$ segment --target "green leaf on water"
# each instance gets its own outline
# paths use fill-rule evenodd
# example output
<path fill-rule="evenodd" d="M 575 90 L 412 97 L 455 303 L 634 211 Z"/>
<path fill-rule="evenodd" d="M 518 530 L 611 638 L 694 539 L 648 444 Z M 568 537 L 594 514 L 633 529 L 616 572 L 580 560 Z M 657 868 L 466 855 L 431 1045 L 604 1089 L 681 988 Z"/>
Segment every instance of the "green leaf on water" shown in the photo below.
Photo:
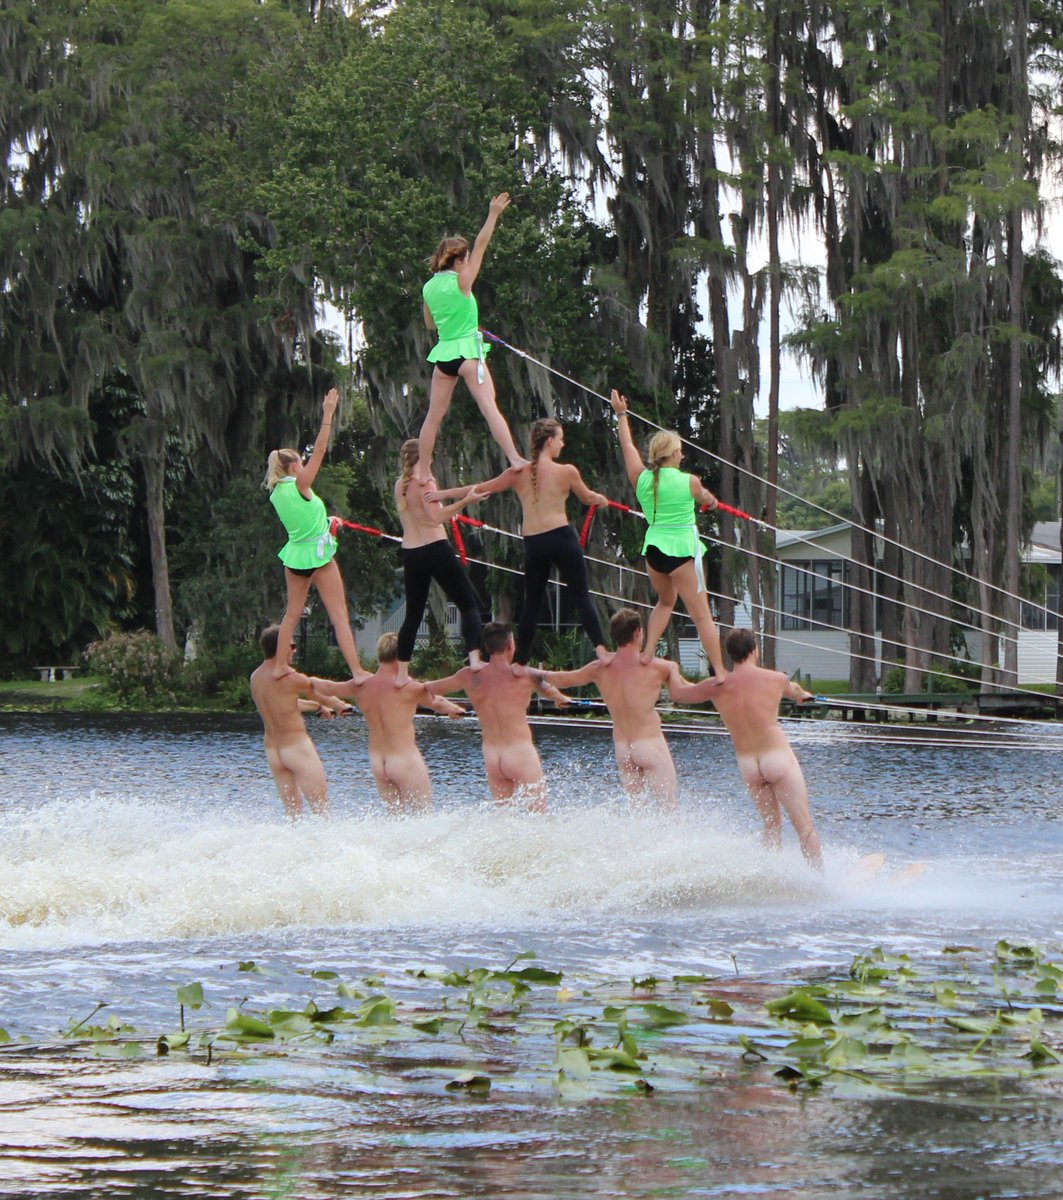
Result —
<path fill-rule="evenodd" d="M 738 1036 L 738 1041 L 743 1049 L 743 1057 L 751 1057 L 766 1061 L 769 1056 L 767 1052 L 767 1048 L 762 1049 L 755 1044 L 747 1035 L 742 1034 Z"/>
<path fill-rule="evenodd" d="M 724 1021 L 730 1019 L 734 1013 L 733 1007 L 727 1002 L 721 999 L 714 997 L 707 997 L 703 1002 L 708 1008 L 710 1017 L 714 1020 L 719 1021 Z"/>
<path fill-rule="evenodd" d="M 314 970 L 309 973 L 309 977 L 317 980 L 326 981 L 330 981 L 339 978 L 338 973 L 334 971 L 325 969 Z"/>
<path fill-rule="evenodd" d="M 1030 1044 L 1030 1049 L 1021 1057 L 1027 1057 L 1036 1065 L 1048 1062 L 1055 1063 L 1063 1063 L 1063 1056 L 1043 1043 L 1038 1039 L 1033 1039 Z"/>
<path fill-rule="evenodd" d="M 264 970 L 252 960 L 238 962 L 238 971 L 250 973 L 264 973 Z"/>
<path fill-rule="evenodd" d="M 175 1050 L 187 1048 L 191 1035 L 187 1032 L 179 1031 L 163 1035 L 158 1040 L 156 1049 L 158 1057 L 164 1056 Z"/>
<path fill-rule="evenodd" d="M 765 1003 L 766 1009 L 775 1016 L 805 1021 L 813 1021 L 823 1024 L 833 1024 L 833 1019 L 829 1010 L 806 989 L 797 988 L 793 990 L 785 996 Z"/>
<path fill-rule="evenodd" d="M 586 1047 L 584 1051 L 589 1059 L 593 1067 L 613 1070 L 641 1072 L 643 1068 L 637 1060 L 626 1051 L 618 1047 Z"/>
<path fill-rule="evenodd" d="M 571 1078 L 582 1079 L 588 1078 L 591 1074 L 592 1068 L 588 1052 L 584 1048 L 563 1046 L 558 1049 L 556 1064 L 558 1068 Z"/>
<path fill-rule="evenodd" d="M 433 1035 L 437 1035 L 443 1027 L 444 1023 L 443 1019 L 439 1017 L 416 1019 L 412 1022 L 412 1027 L 421 1032 Z"/>
<path fill-rule="evenodd" d="M 892 1064 L 902 1067 L 906 1070 L 931 1070 L 934 1066 L 934 1060 L 928 1052 L 913 1043 L 903 1043 L 894 1046 L 889 1056 L 889 1060 Z"/>
<path fill-rule="evenodd" d="M 646 1016 L 645 1026 L 652 1028 L 656 1028 L 689 1023 L 691 1017 L 686 1013 L 680 1010 L 660 1003 L 647 1002 L 640 1005 Z"/>
<path fill-rule="evenodd" d="M 987 1035 L 997 1030 L 999 1022 L 997 1016 L 991 1019 L 958 1017 L 944 1017 L 946 1024 L 960 1032 Z"/>
<path fill-rule="evenodd" d="M 682 974 L 680 975 L 673 975 L 672 979 L 675 984 L 682 984 L 693 985 L 712 982 L 714 978 L 703 974 Z"/>
<path fill-rule="evenodd" d="M 564 973 L 557 971 L 552 971 L 539 967 L 526 967 L 515 971 L 509 970 L 497 974 L 496 979 L 514 983 L 539 983 L 557 987 L 562 981 Z"/>
<path fill-rule="evenodd" d="M 387 996 L 380 995 L 371 997 L 364 1003 L 354 1023 L 359 1026 L 366 1027 L 394 1024 L 397 1008 L 395 1002 Z"/>
<path fill-rule="evenodd" d="M 203 1005 L 203 985 L 199 982 L 194 982 L 189 984 L 181 986 L 176 989 L 177 1002 L 181 1005 L 196 1010 Z"/>
<path fill-rule="evenodd" d="M 487 1093 L 491 1087 L 491 1080 L 489 1076 L 469 1071 L 460 1074 L 446 1084 L 444 1089 L 450 1091 L 463 1090 L 473 1093 Z"/>
<path fill-rule="evenodd" d="M 12 1040 L 6 1029 L 0 1028 L 0 1045 L 9 1044 Z"/>
<path fill-rule="evenodd" d="M 271 1026 L 259 1018 L 235 1008 L 230 1008 L 227 1013 L 225 1029 L 231 1035 L 250 1040 L 269 1040 L 274 1038 L 275 1034 Z"/>

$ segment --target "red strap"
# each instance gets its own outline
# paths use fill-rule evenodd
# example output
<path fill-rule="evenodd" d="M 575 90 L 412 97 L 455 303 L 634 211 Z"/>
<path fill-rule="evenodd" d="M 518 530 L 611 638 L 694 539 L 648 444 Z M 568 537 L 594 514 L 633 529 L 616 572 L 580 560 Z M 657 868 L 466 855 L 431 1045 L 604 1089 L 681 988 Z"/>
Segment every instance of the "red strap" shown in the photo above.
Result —
<path fill-rule="evenodd" d="M 721 501 L 717 501 L 716 508 L 711 511 L 721 511 L 726 512 L 732 515 L 755 523 L 757 519 L 750 514 L 740 509 Z M 700 508 L 700 512 L 710 511 L 710 507 L 707 503 Z"/>
<path fill-rule="evenodd" d="M 592 504 L 588 509 L 584 520 L 579 538 L 581 548 L 586 548 L 592 524 L 598 507 Z"/>
<path fill-rule="evenodd" d="M 625 512 L 630 513 L 634 511 L 629 505 L 610 499 L 608 502 L 609 507 Z"/>
<path fill-rule="evenodd" d="M 477 527 L 485 527 L 485 522 L 479 519 L 473 518 L 463 514 L 459 514 L 451 520 Z"/>
<path fill-rule="evenodd" d="M 332 520 L 342 526 L 381 537 L 386 536 L 381 529 L 353 522 L 340 517 L 336 517 Z"/>
<path fill-rule="evenodd" d="M 457 518 L 451 518 L 450 523 L 455 544 L 462 566 L 467 565 L 468 558 L 465 544 L 463 539 Z"/>

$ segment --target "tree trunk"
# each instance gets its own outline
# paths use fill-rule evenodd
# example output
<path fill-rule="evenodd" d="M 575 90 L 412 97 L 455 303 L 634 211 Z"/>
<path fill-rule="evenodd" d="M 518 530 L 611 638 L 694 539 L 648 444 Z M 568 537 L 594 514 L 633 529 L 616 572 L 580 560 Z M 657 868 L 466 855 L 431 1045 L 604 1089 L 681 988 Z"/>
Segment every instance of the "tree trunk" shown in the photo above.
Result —
<path fill-rule="evenodd" d="M 165 429 L 162 421 L 148 421 L 145 442 L 141 450 L 145 485 L 145 498 L 156 620 L 156 632 L 168 649 L 175 650 L 177 646 L 174 628 L 166 543 L 164 493 L 166 459 L 165 454 Z"/>

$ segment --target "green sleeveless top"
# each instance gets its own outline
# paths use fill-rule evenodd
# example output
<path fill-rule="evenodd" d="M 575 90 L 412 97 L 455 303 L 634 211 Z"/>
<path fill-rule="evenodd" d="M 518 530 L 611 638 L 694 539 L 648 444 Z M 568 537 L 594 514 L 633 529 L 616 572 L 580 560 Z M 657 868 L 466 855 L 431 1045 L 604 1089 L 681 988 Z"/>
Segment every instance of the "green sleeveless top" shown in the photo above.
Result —
<path fill-rule="evenodd" d="M 436 273 L 424 284 L 422 296 L 436 324 L 438 340 L 428 356 L 428 362 L 446 362 L 458 359 L 482 359 L 489 349 L 478 329 L 478 306 L 474 295 L 465 296 L 460 287 L 457 272 L 448 270 Z"/>
<path fill-rule="evenodd" d="M 270 500 L 287 531 L 289 540 L 277 555 L 287 568 L 310 569 L 326 565 L 335 554 L 336 541 L 329 531 L 329 520 L 323 501 L 312 492 L 309 501 L 300 493 L 294 476 L 287 476 L 272 489 Z"/>
<path fill-rule="evenodd" d="M 693 556 L 697 558 L 705 552 L 697 532 L 694 497 L 690 494 L 690 474 L 673 467 L 660 467 L 656 503 L 654 503 L 654 472 L 648 469 L 643 471 L 636 484 L 636 494 L 648 524 L 642 550 L 652 545 L 665 554 L 676 557 Z"/>

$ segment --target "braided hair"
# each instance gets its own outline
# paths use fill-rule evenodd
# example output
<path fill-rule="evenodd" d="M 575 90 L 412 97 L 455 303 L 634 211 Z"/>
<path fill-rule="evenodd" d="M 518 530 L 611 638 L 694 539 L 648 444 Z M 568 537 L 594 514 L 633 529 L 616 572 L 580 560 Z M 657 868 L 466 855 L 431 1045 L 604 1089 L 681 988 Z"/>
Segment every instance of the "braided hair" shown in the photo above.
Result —
<path fill-rule="evenodd" d="M 537 496 L 537 468 L 539 455 L 550 438 L 562 432 L 562 428 L 559 422 L 553 418 L 544 418 L 536 421 L 532 426 L 530 438 L 531 464 L 530 470 L 533 489 L 533 496 Z"/>
<path fill-rule="evenodd" d="M 676 432 L 661 430 L 653 435 L 648 444 L 647 453 L 654 478 L 653 483 L 653 518 L 656 518 L 657 503 L 659 482 L 659 474 L 661 467 L 683 443 Z"/>

